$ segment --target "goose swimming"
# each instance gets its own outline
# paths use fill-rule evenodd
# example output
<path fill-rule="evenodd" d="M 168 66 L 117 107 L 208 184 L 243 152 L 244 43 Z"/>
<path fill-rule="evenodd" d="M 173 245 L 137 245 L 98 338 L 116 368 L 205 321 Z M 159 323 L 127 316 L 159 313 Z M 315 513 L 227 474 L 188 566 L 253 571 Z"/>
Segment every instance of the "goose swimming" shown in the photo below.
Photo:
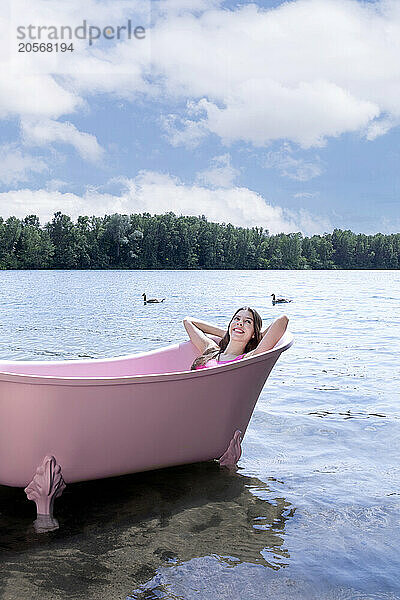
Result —
<path fill-rule="evenodd" d="M 155 298 L 151 299 L 147 299 L 147 297 L 145 293 L 142 294 L 144 300 L 144 304 L 151 303 L 160 303 L 164 302 L 165 298 L 161 299 L 157 299 Z"/>
<path fill-rule="evenodd" d="M 282 298 L 277 298 L 275 294 L 271 294 L 272 298 L 272 304 L 274 305 L 278 303 L 288 303 L 292 301 L 293 300 Z"/>

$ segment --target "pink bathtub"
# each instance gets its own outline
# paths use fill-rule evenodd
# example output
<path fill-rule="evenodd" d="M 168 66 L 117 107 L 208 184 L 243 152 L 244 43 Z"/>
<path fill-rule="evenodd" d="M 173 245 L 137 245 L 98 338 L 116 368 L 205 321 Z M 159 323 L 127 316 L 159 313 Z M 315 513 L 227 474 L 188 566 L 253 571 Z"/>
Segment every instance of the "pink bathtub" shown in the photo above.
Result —
<path fill-rule="evenodd" d="M 294 337 L 287 331 L 273 349 L 255 357 L 217 367 L 196 371 L 188 371 L 197 352 L 190 342 L 162 348 L 154 351 L 111 359 L 49 362 L 37 361 L 0 361 L 0 484 L 26 488 L 27 496 L 36 502 L 39 514 L 51 515 L 54 498 L 60 495 L 66 483 L 115 476 L 187 463 L 217 459 L 225 455 L 225 465 L 237 451 L 237 446 L 245 432 L 257 400 L 268 376 L 281 353 L 292 345 Z"/>

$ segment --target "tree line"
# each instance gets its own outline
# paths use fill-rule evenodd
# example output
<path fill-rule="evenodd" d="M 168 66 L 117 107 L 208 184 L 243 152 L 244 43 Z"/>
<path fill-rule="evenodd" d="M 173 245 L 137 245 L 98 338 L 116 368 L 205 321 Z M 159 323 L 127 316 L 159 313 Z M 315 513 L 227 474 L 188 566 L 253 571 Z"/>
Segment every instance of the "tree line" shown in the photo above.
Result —
<path fill-rule="evenodd" d="M 125 215 L 116 214 L 99 217 L 79 216 L 76 222 L 62 212 L 56 212 L 52 220 L 42 226 L 37 215 L 29 215 L 22 219 L 11 217 L 5 220 L 0 217 L 0 269 L 248 269 L 400 269 L 400 233 L 386 235 L 379 233 L 372 235 L 356 234 L 349 230 L 334 229 L 332 233 L 305 237 L 300 233 L 270 235 L 268 231 L 260 227 L 246 228 L 208 222 L 205 217 L 177 216 L 172 212 L 160 215 L 140 214 Z"/>

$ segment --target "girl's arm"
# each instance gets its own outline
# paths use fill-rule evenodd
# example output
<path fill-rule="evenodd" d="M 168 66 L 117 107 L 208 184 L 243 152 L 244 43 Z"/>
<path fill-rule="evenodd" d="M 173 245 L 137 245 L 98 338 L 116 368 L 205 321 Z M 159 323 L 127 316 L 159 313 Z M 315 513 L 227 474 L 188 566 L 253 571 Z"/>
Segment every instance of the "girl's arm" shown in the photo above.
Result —
<path fill-rule="evenodd" d="M 208 348 L 213 347 L 218 348 L 217 344 L 205 334 L 215 335 L 221 337 L 225 334 L 226 331 L 219 327 L 190 317 L 184 317 L 183 323 L 191 341 L 198 349 L 203 354 Z"/>
<path fill-rule="evenodd" d="M 272 325 L 272 322 L 266 329 L 261 332 L 261 335 L 263 339 L 264 337 Z"/>
<path fill-rule="evenodd" d="M 185 317 L 184 322 L 189 321 L 204 333 L 218 336 L 223 337 L 227 330 L 217 326 L 191 317 Z"/>
<path fill-rule="evenodd" d="M 246 357 L 256 355 L 264 352 L 273 348 L 283 335 L 285 333 L 289 320 L 287 316 L 283 315 L 275 320 L 266 330 L 263 334 L 263 336 L 257 347 L 257 348 L 246 354 Z"/>

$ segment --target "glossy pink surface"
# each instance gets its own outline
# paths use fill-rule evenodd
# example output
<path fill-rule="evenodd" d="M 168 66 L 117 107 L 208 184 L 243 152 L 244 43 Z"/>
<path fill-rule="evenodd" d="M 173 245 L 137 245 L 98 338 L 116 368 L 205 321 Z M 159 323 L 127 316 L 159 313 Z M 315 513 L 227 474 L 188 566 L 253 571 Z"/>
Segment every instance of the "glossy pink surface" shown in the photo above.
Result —
<path fill-rule="evenodd" d="M 28 484 L 46 455 L 53 455 L 61 466 L 65 483 L 94 479 L 219 458 L 226 451 L 235 431 L 240 430 L 244 435 L 256 402 L 267 378 L 280 354 L 292 344 L 292 335 L 287 331 L 275 348 L 261 355 L 198 371 L 189 370 L 196 353 L 194 346 L 188 342 L 145 353 L 111 359 L 97 360 L 48 362 L 0 361 L 0 484 L 23 487 Z"/>

